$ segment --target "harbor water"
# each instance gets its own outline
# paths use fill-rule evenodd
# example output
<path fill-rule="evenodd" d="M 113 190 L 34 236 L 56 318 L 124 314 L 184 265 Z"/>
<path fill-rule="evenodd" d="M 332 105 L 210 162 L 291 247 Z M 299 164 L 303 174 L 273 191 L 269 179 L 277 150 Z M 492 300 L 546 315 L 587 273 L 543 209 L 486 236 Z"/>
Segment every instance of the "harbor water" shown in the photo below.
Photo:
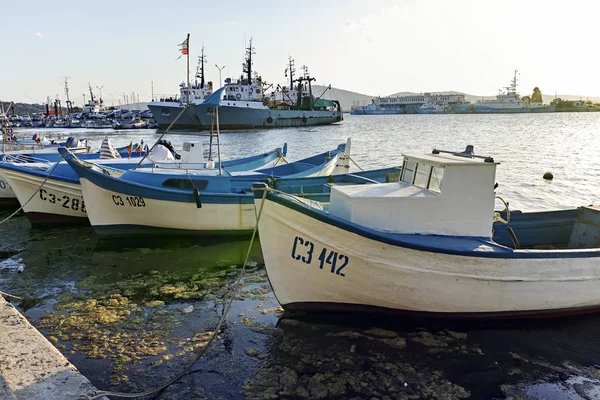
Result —
<path fill-rule="evenodd" d="M 270 243 L 256 243 L 250 251 L 250 264 L 221 331 L 203 359 L 193 365 L 190 373 L 154 397 L 160 399 L 324 398 L 355 399 L 481 398 L 582 399 L 600 398 L 600 314 L 548 320 L 496 321 L 447 321 L 359 314 L 303 314 L 282 312 L 272 292 L 262 264 L 260 247 Z M 0 290 L 22 297 L 11 301 L 99 389 L 133 392 L 152 388 L 180 372 L 204 346 L 221 317 L 249 246 L 248 238 L 172 238 L 100 240 L 89 227 L 31 228 L 24 216 L 17 216 L 0 226 Z M 502 115 L 410 115 L 346 116 L 343 123 L 331 126 L 222 133 L 222 159 L 246 156 L 288 144 L 288 160 L 299 159 L 337 146 L 351 137 L 353 161 L 363 169 L 399 165 L 405 152 L 430 152 L 433 148 L 460 151 L 468 144 L 474 145 L 476 154 L 488 155 L 501 162 L 497 172 L 498 194 L 510 203 L 511 210 L 548 210 L 600 203 L 600 112 Z M 16 136 L 26 138 L 40 132 L 49 137 L 85 136 L 98 146 L 106 134 L 118 146 L 141 140 L 150 145 L 160 136 L 154 130 L 15 130 Z M 165 138 L 180 149 L 184 141 L 202 141 L 208 151 L 208 137 L 169 133 Z M 553 172 L 553 181 L 543 180 L 544 172 Z"/>

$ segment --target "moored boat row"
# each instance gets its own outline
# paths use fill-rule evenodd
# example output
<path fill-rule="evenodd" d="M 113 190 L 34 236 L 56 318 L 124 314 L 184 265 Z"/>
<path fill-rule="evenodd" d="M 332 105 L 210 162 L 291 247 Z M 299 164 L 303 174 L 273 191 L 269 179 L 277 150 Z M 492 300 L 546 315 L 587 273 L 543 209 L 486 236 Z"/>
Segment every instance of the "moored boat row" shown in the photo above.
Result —
<path fill-rule="evenodd" d="M 350 140 L 336 148 L 295 162 L 286 163 L 286 147 L 249 157 L 220 162 L 203 159 L 202 143 L 186 142 L 179 161 L 166 146 L 157 145 L 136 160 L 118 159 L 117 152 L 108 142 L 102 154 L 114 155 L 108 159 L 84 159 L 65 148 L 58 148 L 63 162 L 5 162 L 0 165 L 0 175 L 13 189 L 31 222 L 88 221 L 99 235 L 119 237 L 161 234 L 194 235 L 243 235 L 258 227 L 267 273 L 277 299 L 286 310 L 370 310 L 444 317 L 479 318 L 545 317 L 600 311 L 600 242 L 600 207 L 590 206 L 554 212 L 532 213 L 514 212 L 495 195 L 497 162 L 491 157 L 477 156 L 470 145 L 462 152 L 435 150 L 430 154 L 405 154 L 402 166 L 349 174 Z M 497 203 L 505 205 L 504 211 L 495 211 Z"/>

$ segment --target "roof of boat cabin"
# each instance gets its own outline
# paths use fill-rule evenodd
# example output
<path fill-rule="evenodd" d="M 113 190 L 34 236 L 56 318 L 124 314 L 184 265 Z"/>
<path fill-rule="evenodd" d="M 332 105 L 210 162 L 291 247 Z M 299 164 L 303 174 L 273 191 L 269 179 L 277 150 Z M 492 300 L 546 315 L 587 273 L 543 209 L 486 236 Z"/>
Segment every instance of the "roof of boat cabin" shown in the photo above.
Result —
<path fill-rule="evenodd" d="M 459 166 L 482 165 L 496 165 L 501 163 L 495 161 L 491 158 L 486 158 L 472 157 L 465 154 L 457 153 L 453 154 L 440 152 L 442 153 L 434 154 L 413 153 L 403 154 L 404 160 L 414 161 L 420 163 L 424 163 L 436 167 L 445 167 L 450 165 Z"/>

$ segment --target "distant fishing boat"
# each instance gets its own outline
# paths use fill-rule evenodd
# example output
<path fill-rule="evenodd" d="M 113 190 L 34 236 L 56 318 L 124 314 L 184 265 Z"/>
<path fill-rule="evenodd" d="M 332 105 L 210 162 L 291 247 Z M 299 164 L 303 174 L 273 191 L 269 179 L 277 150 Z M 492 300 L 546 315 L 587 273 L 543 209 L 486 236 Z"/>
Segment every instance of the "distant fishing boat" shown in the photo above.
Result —
<path fill-rule="evenodd" d="M 183 129 L 206 130 L 213 124 L 211 110 L 219 106 L 220 128 L 224 130 L 263 128 L 274 128 L 333 124 L 342 120 L 342 111 L 339 101 L 316 98 L 312 92 L 312 83 L 315 79 L 310 77 L 306 69 L 303 77 L 293 80 L 294 69 L 289 70 L 291 86 L 285 90 L 286 96 L 278 95 L 268 96 L 265 92 L 269 86 L 253 70 L 253 60 L 254 50 L 251 39 L 243 65 L 243 73 L 239 79 L 226 78 L 224 87 L 212 93 L 212 82 L 205 83 L 204 74 L 204 55 L 200 58 L 197 76 L 200 80 L 193 85 L 182 84 L 179 100 L 171 99 L 149 103 L 148 106 L 160 128 L 165 128 L 174 123 L 172 129 Z M 294 82 L 298 83 L 296 89 L 292 89 Z M 284 99 L 286 104 L 282 104 Z"/>
<path fill-rule="evenodd" d="M 160 168 L 144 168 L 126 171 L 106 171 L 80 160 L 65 149 L 61 149 L 67 161 L 79 176 L 90 222 L 96 232 L 103 236 L 115 236 L 160 234 L 199 235 L 247 234 L 251 232 L 256 222 L 253 200 L 250 190 L 253 182 L 273 180 L 278 177 L 292 178 L 325 176 L 346 173 L 350 162 L 346 149 L 351 150 L 349 144 L 340 144 L 336 149 L 294 162 L 250 172 L 230 172 L 226 169 L 184 170 L 179 171 Z"/>
<path fill-rule="evenodd" d="M 555 112 L 556 108 L 552 106 L 546 105 L 540 102 L 527 102 L 523 100 L 517 91 L 517 70 L 515 70 L 513 79 L 508 87 L 502 88 L 494 100 L 481 100 L 475 103 L 464 102 L 450 105 L 454 112 L 461 113 L 540 113 Z"/>
<path fill-rule="evenodd" d="M 432 154 L 405 154 L 399 182 L 385 184 L 332 186 L 329 203 L 310 201 L 283 193 L 266 191 L 261 185 L 255 185 L 256 210 L 262 210 L 259 231 L 267 273 L 277 299 L 285 309 L 324 310 L 366 310 L 395 311 L 443 317 L 495 318 L 539 316 L 546 317 L 600 311 L 600 206 L 582 207 L 575 211 L 539 214 L 518 213 L 511 227 L 510 209 L 503 199 L 505 214 L 495 212 L 495 175 L 497 163 L 490 157 L 475 156 L 470 146 L 466 151 L 458 153 L 434 150 Z M 507 232 L 500 244 L 494 240 L 493 229 Z"/>

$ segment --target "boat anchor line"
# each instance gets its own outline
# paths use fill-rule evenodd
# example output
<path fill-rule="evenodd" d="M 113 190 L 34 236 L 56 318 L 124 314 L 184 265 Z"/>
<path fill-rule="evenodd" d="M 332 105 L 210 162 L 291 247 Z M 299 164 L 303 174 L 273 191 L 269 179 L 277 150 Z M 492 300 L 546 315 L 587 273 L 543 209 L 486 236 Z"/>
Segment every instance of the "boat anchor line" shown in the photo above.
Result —
<path fill-rule="evenodd" d="M 1 291 L 0 290 L 0 295 L 17 299 L 19 300 L 23 300 L 23 298 L 18 296 L 14 295 Z"/>
<path fill-rule="evenodd" d="M 230 310 L 232 304 L 241 286 L 240 283 L 244 276 L 251 250 L 258 231 L 258 226 L 262 213 L 267 193 L 271 189 L 267 187 L 264 189 L 258 189 L 264 191 L 256 222 L 248 248 L 246 256 L 242 268 L 233 288 L 233 292 L 227 303 L 222 315 L 208 342 L 202 348 L 193 361 L 188 364 L 180 373 L 160 387 L 143 392 L 130 393 L 106 391 L 95 391 L 88 395 L 81 398 L 83 400 L 97 400 L 107 396 L 111 396 L 123 398 L 135 398 L 148 396 L 156 394 L 170 386 L 176 382 L 182 377 L 190 372 L 191 368 L 198 362 L 199 362 L 206 353 L 219 332 Z"/>
<path fill-rule="evenodd" d="M 177 116 L 173 121 L 162 134 L 152 147 L 144 156 L 139 162 L 138 165 L 139 167 L 142 163 L 148 156 L 160 141 L 169 131 L 175 123 L 183 114 L 190 106 L 188 103 L 180 112 Z"/>
<path fill-rule="evenodd" d="M 26 202 L 21 205 L 17 210 L 1 221 L 0 220 L 0 225 L 4 224 L 6 222 L 22 210 L 37 194 L 42 188 L 47 181 L 51 176 L 54 171 L 62 160 L 64 159 L 65 155 L 61 155 L 61 156 L 51 169 L 48 174 L 45 178 L 40 185 Z"/>

